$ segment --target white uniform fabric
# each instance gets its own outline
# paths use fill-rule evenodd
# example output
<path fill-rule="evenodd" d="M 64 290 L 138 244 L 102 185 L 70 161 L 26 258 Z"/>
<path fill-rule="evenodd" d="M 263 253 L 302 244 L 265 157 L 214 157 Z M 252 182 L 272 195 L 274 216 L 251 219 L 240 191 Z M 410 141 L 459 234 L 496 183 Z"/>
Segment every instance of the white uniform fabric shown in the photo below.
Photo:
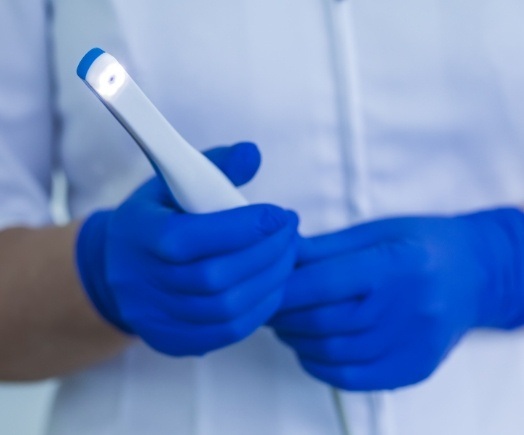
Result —
<path fill-rule="evenodd" d="M 0 157 L 0 224 L 4 227 L 15 225 L 42 225 L 50 222 L 48 207 L 51 171 L 55 166 L 65 171 L 69 182 L 69 204 L 72 217 L 80 218 L 99 208 L 116 204 L 153 172 L 134 144 L 75 75 L 76 63 L 89 48 L 100 46 L 120 59 L 144 90 L 187 139 L 199 148 L 251 139 L 260 145 L 264 158 L 262 171 L 244 193 L 252 201 L 273 202 L 299 211 L 304 234 L 330 231 L 373 217 L 402 214 L 467 211 L 490 206 L 522 203 L 524 194 L 524 32 L 521 23 L 524 5 L 520 0 L 479 1 L 475 0 L 228 0 L 219 2 L 211 0 L 54 0 L 52 17 L 43 0 L 3 0 L 0 4 Z M 208 435 L 311 435 L 340 433 L 329 388 L 303 374 L 292 354 L 265 329 L 244 342 L 199 359 L 169 359 L 138 344 L 115 359 L 65 378 L 56 400 L 49 428 L 50 435 L 137 435 L 142 433 Z M 517 435 L 524 429 L 524 336 L 518 332 L 478 332 L 470 334 L 429 381 L 394 392 L 369 394 L 344 394 L 343 404 L 354 435 Z"/>

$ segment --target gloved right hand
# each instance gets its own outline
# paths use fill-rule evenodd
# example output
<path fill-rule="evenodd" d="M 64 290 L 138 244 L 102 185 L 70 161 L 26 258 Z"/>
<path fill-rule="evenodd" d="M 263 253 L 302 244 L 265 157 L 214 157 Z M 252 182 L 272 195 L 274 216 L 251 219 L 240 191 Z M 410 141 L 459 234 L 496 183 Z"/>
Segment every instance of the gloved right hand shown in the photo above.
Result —
<path fill-rule="evenodd" d="M 298 218 L 295 213 L 270 205 L 255 205 L 209 214 L 184 214 L 173 200 L 163 182 L 157 176 L 140 187 L 122 204 L 114 210 L 96 212 L 85 221 L 78 235 L 76 257 L 80 277 L 87 294 L 101 315 L 108 321 L 122 330 L 140 337 L 153 348 L 163 353 L 176 356 L 197 355 L 232 344 L 248 336 L 267 321 L 279 307 L 283 294 L 283 285 L 294 268 Z M 219 166 L 234 183 L 239 184 L 252 178 L 258 168 L 260 156 L 255 145 L 243 144 L 211 150 L 207 156 Z"/>

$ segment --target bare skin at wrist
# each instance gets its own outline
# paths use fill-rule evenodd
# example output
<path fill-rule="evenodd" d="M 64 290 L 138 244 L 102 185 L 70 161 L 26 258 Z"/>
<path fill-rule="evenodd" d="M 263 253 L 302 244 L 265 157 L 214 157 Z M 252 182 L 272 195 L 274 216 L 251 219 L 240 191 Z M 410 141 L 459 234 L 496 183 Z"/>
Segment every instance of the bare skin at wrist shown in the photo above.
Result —
<path fill-rule="evenodd" d="M 77 273 L 74 256 L 74 247 L 79 224 L 73 223 L 67 226 L 36 229 L 14 228 L 0 232 L 0 381 L 24 381 L 44 379 L 78 370 L 117 354 L 132 342 L 131 338 L 123 334 L 103 320 L 93 307 L 82 289 Z"/>

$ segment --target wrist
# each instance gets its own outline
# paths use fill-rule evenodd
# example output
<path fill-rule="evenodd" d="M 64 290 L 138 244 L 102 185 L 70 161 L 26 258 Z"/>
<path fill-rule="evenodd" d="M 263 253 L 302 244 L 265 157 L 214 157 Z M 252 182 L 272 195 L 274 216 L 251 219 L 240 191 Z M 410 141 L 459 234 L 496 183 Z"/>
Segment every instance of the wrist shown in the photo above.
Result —
<path fill-rule="evenodd" d="M 106 236 L 107 228 L 112 211 L 100 211 L 93 214 L 85 220 L 78 231 L 76 243 L 76 264 L 79 278 L 83 288 L 89 299 L 96 310 L 105 320 L 122 331 L 129 334 L 133 331 L 123 322 L 118 313 L 118 306 L 109 287 L 107 286 L 105 256 L 106 246 Z"/>
<path fill-rule="evenodd" d="M 478 327 L 490 327 L 506 329 L 514 328 L 524 324 L 524 215 L 520 210 L 513 208 L 502 208 L 494 210 L 476 213 L 465 217 L 476 229 L 473 236 L 478 239 L 472 243 L 480 265 L 483 269 L 482 273 L 486 278 L 484 284 L 480 290 L 478 315 L 476 325 Z"/>

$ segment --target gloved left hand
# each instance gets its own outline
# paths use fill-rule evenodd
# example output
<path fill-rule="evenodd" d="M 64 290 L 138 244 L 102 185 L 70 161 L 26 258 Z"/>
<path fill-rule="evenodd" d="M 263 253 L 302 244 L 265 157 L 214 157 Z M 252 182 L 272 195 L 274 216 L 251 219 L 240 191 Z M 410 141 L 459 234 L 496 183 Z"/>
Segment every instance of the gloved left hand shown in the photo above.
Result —
<path fill-rule="evenodd" d="M 451 218 L 406 218 L 388 219 L 362 225 L 329 235 L 303 240 L 301 251 L 302 260 L 288 284 L 284 303 L 279 313 L 271 322 L 279 337 L 295 350 L 303 367 L 313 376 L 337 387 L 349 390 L 366 390 L 389 389 L 415 383 L 428 377 L 467 331 L 476 327 L 512 328 L 524 323 L 524 215 L 516 209 L 501 209 Z"/>

